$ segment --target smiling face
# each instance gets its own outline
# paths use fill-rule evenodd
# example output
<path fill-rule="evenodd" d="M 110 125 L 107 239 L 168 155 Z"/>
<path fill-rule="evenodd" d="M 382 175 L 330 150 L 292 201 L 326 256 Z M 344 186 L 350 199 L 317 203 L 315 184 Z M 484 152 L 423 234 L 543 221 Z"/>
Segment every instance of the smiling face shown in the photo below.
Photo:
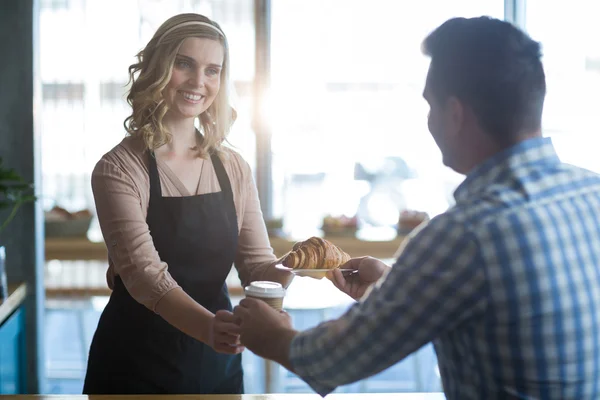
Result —
<path fill-rule="evenodd" d="M 191 37 L 184 40 L 176 56 L 170 81 L 162 93 L 164 97 L 169 110 L 167 114 L 170 118 L 185 119 L 193 119 L 207 110 L 215 99 L 219 91 L 221 81 L 220 77 L 224 59 L 224 48 L 218 41 L 205 38 Z"/>

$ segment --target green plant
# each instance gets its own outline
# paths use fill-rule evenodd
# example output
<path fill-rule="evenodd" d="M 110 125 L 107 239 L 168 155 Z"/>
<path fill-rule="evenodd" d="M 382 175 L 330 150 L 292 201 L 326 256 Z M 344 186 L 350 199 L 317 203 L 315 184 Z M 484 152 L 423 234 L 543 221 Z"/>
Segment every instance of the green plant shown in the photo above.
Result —
<path fill-rule="evenodd" d="M 4 167 L 2 157 L 0 157 L 0 210 L 5 209 L 10 209 L 8 216 L 4 221 L 0 221 L 0 233 L 5 229 L 15 216 L 21 205 L 27 202 L 35 201 L 36 197 L 35 198 L 32 184 L 26 182 L 14 169 Z"/>

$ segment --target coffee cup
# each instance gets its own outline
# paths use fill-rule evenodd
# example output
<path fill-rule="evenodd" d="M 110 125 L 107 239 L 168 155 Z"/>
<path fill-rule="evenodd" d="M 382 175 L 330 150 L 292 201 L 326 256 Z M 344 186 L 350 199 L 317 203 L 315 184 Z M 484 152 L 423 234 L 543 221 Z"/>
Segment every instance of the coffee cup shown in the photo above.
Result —
<path fill-rule="evenodd" d="M 245 296 L 251 298 L 255 298 L 263 301 L 276 310 L 282 310 L 283 301 L 286 291 L 282 286 L 282 285 L 276 282 L 266 281 L 254 281 L 244 288 Z"/>

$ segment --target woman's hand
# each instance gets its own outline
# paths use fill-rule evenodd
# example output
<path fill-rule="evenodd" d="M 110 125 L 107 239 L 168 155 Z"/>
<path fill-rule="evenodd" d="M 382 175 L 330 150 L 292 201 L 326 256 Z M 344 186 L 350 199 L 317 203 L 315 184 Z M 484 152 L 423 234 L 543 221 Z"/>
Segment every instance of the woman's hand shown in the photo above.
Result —
<path fill-rule="evenodd" d="M 272 264 L 267 270 L 265 274 L 261 280 L 267 280 L 280 283 L 285 288 L 287 288 L 293 280 L 294 276 L 291 272 L 283 270 L 276 268 L 276 264 Z M 278 263 L 282 260 L 279 258 Z"/>
<path fill-rule="evenodd" d="M 369 287 L 379 280 L 390 267 L 381 261 L 371 257 L 362 257 L 358 258 L 354 258 L 338 268 L 327 273 L 327 276 L 339 290 L 347 294 L 358 301 L 365 293 Z M 350 269 L 354 272 L 342 272 L 338 269 Z"/>
<path fill-rule="evenodd" d="M 239 354 L 246 348 L 240 344 L 240 328 L 236 321 L 236 319 L 232 313 L 226 310 L 219 310 L 216 313 L 211 323 L 210 335 L 208 344 L 216 351 L 220 353 L 231 354 Z"/>

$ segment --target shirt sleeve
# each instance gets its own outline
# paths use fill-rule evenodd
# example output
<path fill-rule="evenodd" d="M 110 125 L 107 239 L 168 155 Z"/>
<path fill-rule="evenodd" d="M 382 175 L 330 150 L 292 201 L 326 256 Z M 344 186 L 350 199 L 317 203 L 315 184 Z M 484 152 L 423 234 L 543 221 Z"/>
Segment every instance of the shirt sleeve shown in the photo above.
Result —
<path fill-rule="evenodd" d="M 340 319 L 326 322 L 313 329 L 298 334 L 290 345 L 290 361 L 296 373 L 318 393 L 324 396 L 339 386 L 371 376 L 393 365 L 438 336 L 455 328 L 458 324 L 483 310 L 487 302 L 484 272 L 482 268 L 480 252 L 474 236 L 466 231 L 463 222 L 454 221 L 450 215 L 440 215 L 421 228 L 415 235 L 410 237 L 385 280 L 364 299 L 351 307 Z"/>
<path fill-rule="evenodd" d="M 276 264 L 276 258 L 270 243 L 261 208 L 257 188 L 250 167 L 247 162 L 240 160 L 241 164 L 243 184 L 244 188 L 243 192 L 245 197 L 244 202 L 244 206 L 238 208 L 243 210 L 242 222 L 238 240 L 238 247 L 235 259 L 235 266 L 238 272 L 239 277 L 243 285 L 247 285 L 250 281 L 261 280 L 267 269 Z"/>
<path fill-rule="evenodd" d="M 108 251 L 109 256 L 114 266 L 115 274 L 120 276 L 126 288 L 134 299 L 153 311 L 159 300 L 169 291 L 179 286 L 168 272 L 167 264 L 161 260 L 154 246 L 142 207 L 140 194 L 132 178 L 122 168 L 104 158 L 97 163 L 92 174 L 92 188 L 100 226 Z"/>

